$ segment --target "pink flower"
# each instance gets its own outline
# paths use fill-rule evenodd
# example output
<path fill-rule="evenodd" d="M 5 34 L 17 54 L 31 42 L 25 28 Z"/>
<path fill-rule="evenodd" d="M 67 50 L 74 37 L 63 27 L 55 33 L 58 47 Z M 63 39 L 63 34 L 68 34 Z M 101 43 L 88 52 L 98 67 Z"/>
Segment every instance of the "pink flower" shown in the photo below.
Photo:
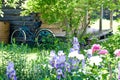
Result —
<path fill-rule="evenodd" d="M 116 49 L 114 52 L 114 54 L 118 57 L 120 57 L 120 49 Z"/>
<path fill-rule="evenodd" d="M 101 48 L 102 47 L 98 44 L 94 44 L 92 47 L 92 53 L 93 53 L 100 50 Z"/>
<path fill-rule="evenodd" d="M 99 51 L 99 54 L 106 55 L 104 54 L 108 54 L 108 51 L 105 49 L 103 49 Z"/>

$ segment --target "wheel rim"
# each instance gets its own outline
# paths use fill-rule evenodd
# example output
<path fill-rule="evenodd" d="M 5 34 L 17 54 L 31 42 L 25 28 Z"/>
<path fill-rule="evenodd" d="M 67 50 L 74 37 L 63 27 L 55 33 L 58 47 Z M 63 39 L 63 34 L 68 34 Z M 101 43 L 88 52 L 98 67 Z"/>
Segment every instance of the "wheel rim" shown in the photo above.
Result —
<path fill-rule="evenodd" d="M 11 43 L 19 44 L 24 43 L 25 43 L 26 39 L 26 35 L 24 31 L 22 30 L 16 30 L 12 33 L 11 38 Z"/>
<path fill-rule="evenodd" d="M 53 40 L 52 40 L 55 36 L 52 31 L 44 29 L 42 30 L 41 30 L 38 32 L 37 41 L 38 46 L 40 44 L 44 44 L 53 43 Z"/>

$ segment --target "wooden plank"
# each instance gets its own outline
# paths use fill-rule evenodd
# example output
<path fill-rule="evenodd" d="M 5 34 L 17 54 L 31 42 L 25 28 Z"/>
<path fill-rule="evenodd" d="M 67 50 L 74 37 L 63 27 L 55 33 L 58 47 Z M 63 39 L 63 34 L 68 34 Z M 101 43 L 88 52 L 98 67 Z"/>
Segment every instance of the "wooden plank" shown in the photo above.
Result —
<path fill-rule="evenodd" d="M 35 19 L 31 16 L 13 16 L 5 15 L 4 17 L 0 17 L 0 20 L 5 21 L 17 21 L 15 20 L 20 21 L 31 21 Z"/>
<path fill-rule="evenodd" d="M 2 11 L 3 11 L 5 15 L 11 15 L 9 14 L 14 15 L 20 15 L 20 11 L 22 10 L 19 9 L 2 9 Z"/>
<path fill-rule="evenodd" d="M 34 22 L 32 21 L 10 21 L 11 26 L 12 25 L 17 25 L 15 26 L 19 25 L 17 26 L 29 25 L 33 26 L 34 24 Z"/>
<path fill-rule="evenodd" d="M 111 29 L 106 29 L 108 30 L 104 30 L 102 31 L 97 33 L 90 38 L 89 39 L 91 40 L 95 37 L 99 39 L 101 38 L 99 37 L 105 37 L 103 38 L 107 37 L 107 33 L 108 35 L 111 31 L 112 32 L 114 31 Z"/>
<path fill-rule="evenodd" d="M 0 20 L 4 21 L 2 20 L 7 21 L 15 21 L 16 20 L 21 21 L 22 19 L 22 17 L 16 16 L 9 16 L 7 15 L 3 17 L 0 17 Z"/>
<path fill-rule="evenodd" d="M 108 40 L 108 38 L 103 39 L 97 41 L 99 42 L 103 42 Z"/>
<path fill-rule="evenodd" d="M 61 37 L 59 36 L 63 37 L 67 34 L 65 33 L 55 33 L 54 32 L 55 36 L 58 36 Z"/>

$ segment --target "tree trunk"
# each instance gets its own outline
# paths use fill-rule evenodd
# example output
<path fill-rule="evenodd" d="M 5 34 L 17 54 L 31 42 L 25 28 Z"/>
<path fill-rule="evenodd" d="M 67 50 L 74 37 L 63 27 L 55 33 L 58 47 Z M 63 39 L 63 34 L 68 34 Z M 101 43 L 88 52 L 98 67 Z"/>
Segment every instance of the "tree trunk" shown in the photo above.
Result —
<path fill-rule="evenodd" d="M 110 29 L 113 29 L 113 9 L 110 13 Z"/>
<path fill-rule="evenodd" d="M 87 26 L 90 24 L 90 18 L 88 18 L 88 10 L 86 10 L 85 20 L 84 21 L 84 26 L 82 34 L 81 32 L 80 38 L 82 38 L 86 31 Z"/>
<path fill-rule="evenodd" d="M 102 31 L 102 24 L 103 12 L 103 5 L 101 5 L 100 16 L 100 20 L 99 27 L 99 31 Z"/>

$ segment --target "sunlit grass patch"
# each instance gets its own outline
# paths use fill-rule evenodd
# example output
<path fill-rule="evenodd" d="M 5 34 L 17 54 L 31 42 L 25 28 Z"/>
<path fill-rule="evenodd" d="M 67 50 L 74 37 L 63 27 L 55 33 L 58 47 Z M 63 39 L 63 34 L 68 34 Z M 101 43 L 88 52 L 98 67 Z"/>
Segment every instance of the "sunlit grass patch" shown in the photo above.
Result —
<path fill-rule="evenodd" d="M 32 60 L 36 60 L 37 58 L 37 53 L 30 53 L 26 55 L 26 58 L 28 62 Z"/>

